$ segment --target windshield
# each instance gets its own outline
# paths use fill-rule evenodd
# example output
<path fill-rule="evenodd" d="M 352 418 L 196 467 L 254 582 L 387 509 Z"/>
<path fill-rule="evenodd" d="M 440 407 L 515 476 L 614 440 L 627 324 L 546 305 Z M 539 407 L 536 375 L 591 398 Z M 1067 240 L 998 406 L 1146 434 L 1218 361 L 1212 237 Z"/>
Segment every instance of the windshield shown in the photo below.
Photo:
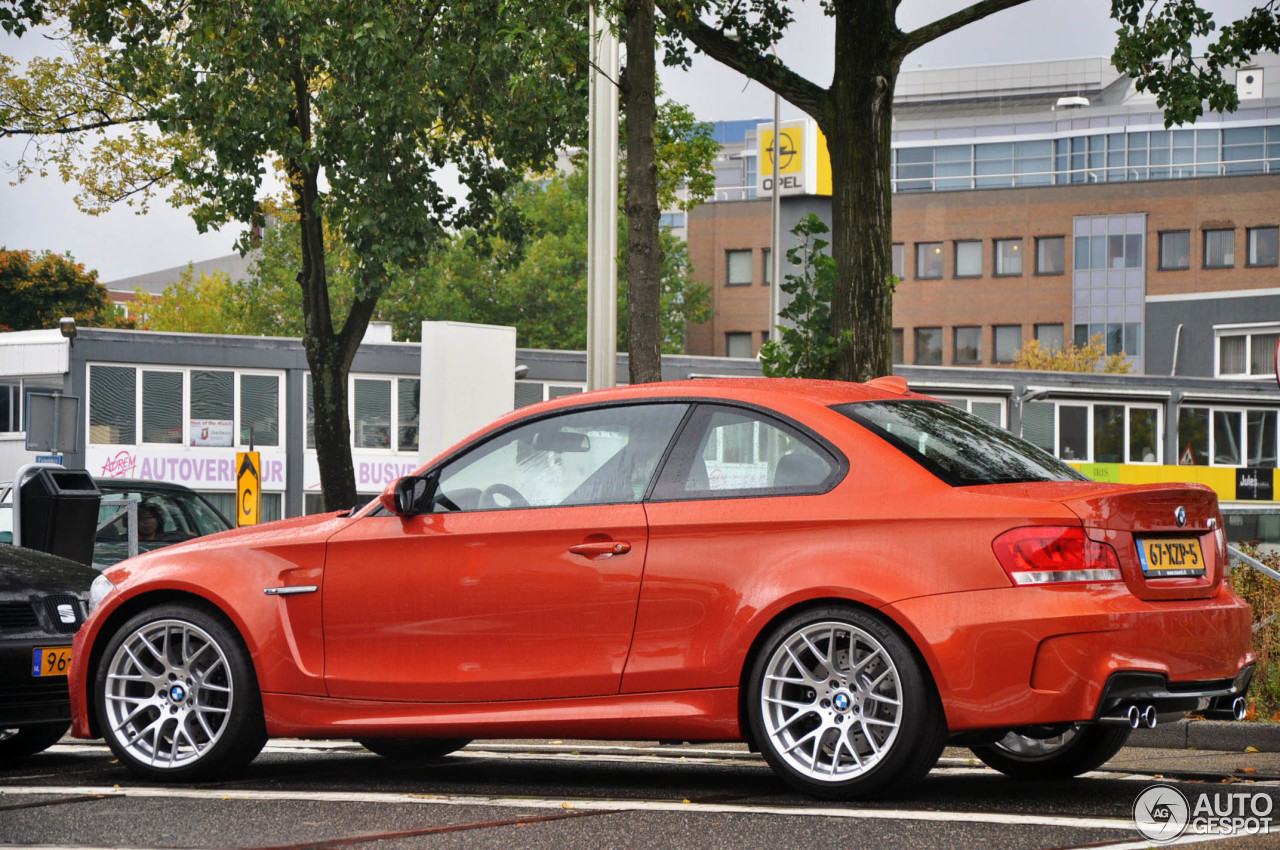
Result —
<path fill-rule="evenodd" d="M 1028 482 L 1088 480 L 1082 474 L 1064 462 L 1007 431 L 946 403 L 903 400 L 851 403 L 833 408 L 882 437 L 943 480 L 955 486 Z"/>
<path fill-rule="evenodd" d="M 116 563 L 128 556 L 128 540 L 127 511 L 121 502 L 134 502 L 138 531 L 138 551 L 147 551 L 177 542 L 227 530 L 232 526 L 226 519 L 196 493 L 176 490 L 107 484 L 99 480 L 103 501 L 98 514 L 99 527 L 94 552 L 94 564 L 99 567 Z"/>

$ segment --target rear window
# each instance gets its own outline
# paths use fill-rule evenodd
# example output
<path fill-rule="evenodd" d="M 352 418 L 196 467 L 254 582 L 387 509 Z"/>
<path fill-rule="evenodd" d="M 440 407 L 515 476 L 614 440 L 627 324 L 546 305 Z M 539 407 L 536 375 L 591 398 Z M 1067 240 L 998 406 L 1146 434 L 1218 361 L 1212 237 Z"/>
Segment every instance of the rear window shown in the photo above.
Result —
<path fill-rule="evenodd" d="M 951 405 L 938 402 L 902 401 L 878 401 L 838 405 L 834 409 L 883 438 L 943 480 L 955 486 L 1028 482 L 1088 480 L 1080 472 L 1052 455 L 1002 429 Z"/>

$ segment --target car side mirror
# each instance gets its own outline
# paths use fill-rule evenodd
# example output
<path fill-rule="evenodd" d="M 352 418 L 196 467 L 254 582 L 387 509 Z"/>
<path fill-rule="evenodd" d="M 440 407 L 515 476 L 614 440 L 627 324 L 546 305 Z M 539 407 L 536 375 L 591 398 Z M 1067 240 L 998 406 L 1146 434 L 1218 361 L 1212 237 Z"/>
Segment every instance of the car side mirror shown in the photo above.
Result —
<path fill-rule="evenodd" d="M 389 511 L 401 517 L 406 517 L 429 513 L 438 482 L 438 476 L 435 472 L 424 475 L 413 475 L 404 477 L 392 483 L 379 497 L 380 504 Z"/>

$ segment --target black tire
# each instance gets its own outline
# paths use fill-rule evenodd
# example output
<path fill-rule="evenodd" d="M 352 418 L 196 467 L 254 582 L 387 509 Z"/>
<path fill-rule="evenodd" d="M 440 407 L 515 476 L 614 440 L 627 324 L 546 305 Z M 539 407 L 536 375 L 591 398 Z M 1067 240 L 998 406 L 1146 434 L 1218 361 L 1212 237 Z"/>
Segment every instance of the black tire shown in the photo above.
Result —
<path fill-rule="evenodd" d="M 408 738 L 380 738 L 378 739 L 361 739 L 356 742 L 375 754 L 396 762 L 419 762 L 430 761 L 445 756 L 458 750 L 470 743 L 471 739 L 430 739 Z"/>
<path fill-rule="evenodd" d="M 0 729 L 0 759 L 28 756 L 44 751 L 59 741 L 70 728 L 70 722 L 56 722 L 24 726 L 10 729 Z"/>
<path fill-rule="evenodd" d="M 232 775 L 246 766 L 261 750 L 267 738 L 259 688 L 251 660 L 240 636 L 221 615 L 198 605 L 171 603 L 150 608 L 129 619 L 111 635 L 94 675 L 92 700 L 105 740 L 122 763 L 139 776 L 166 781 L 200 781 Z"/>
<path fill-rule="evenodd" d="M 802 611 L 780 623 L 768 636 L 751 662 L 746 694 L 748 719 L 755 742 L 774 771 L 793 788 L 821 799 L 845 800 L 903 794 L 922 780 L 936 763 L 948 738 L 944 715 L 932 681 L 912 648 L 891 625 L 874 613 L 849 606 L 831 606 Z"/>
<path fill-rule="evenodd" d="M 1057 736 L 1036 737 L 1012 732 L 998 743 L 971 747 L 972 752 L 987 765 L 1011 777 L 1026 780 L 1058 780 L 1071 778 L 1095 769 L 1113 757 L 1127 742 L 1131 729 L 1126 726 L 1105 726 L 1092 724 L 1075 726 L 1063 733 L 1064 740 L 1059 744 Z"/>

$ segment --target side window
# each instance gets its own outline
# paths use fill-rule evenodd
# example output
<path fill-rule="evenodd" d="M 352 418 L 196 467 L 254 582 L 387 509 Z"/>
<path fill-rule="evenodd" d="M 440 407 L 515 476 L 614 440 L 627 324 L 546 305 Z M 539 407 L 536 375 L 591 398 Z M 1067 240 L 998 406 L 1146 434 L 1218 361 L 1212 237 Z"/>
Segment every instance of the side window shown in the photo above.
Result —
<path fill-rule="evenodd" d="M 697 410 L 666 463 L 653 497 L 659 500 L 811 493 L 823 491 L 837 467 L 836 463 L 812 441 L 786 424 L 758 412 L 738 408 L 704 405 Z"/>
<path fill-rule="evenodd" d="M 439 512 L 640 502 L 651 482 L 659 461 L 689 405 L 681 404 L 648 404 L 571 411 L 524 424 L 483 443 L 442 467 L 433 510 Z"/>

